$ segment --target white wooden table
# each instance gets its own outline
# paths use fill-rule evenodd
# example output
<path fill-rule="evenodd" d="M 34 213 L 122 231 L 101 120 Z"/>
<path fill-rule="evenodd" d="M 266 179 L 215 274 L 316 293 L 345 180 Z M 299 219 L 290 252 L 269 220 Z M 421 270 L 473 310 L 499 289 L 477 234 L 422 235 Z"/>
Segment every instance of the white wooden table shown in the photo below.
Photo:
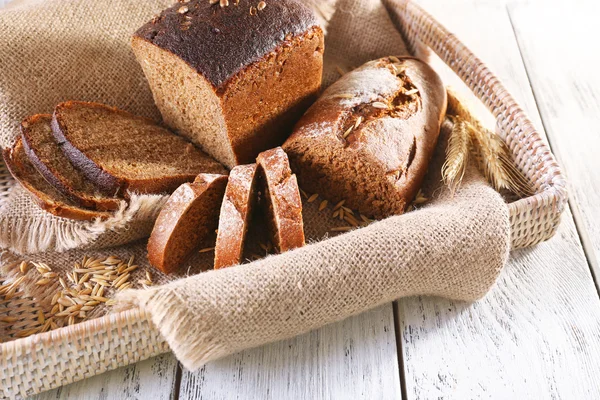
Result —
<path fill-rule="evenodd" d="M 311 398 L 346 399 L 600 399 L 600 302 L 593 276 L 600 271 L 600 170 L 600 46 L 600 7 L 595 0 L 579 4 L 561 1 L 557 3 L 460 0 L 420 0 L 424 6 L 460 38 L 494 70 L 527 111 L 538 128 L 544 130 L 569 179 L 571 200 L 556 237 L 534 248 L 515 251 L 492 292 L 480 302 L 468 304 L 436 298 L 408 298 L 296 338 L 243 352 L 209 364 L 194 374 L 181 369 L 174 357 L 168 354 L 107 373 L 40 395 L 36 399 L 307 399 Z M 457 81 L 443 74 L 449 84 Z"/>

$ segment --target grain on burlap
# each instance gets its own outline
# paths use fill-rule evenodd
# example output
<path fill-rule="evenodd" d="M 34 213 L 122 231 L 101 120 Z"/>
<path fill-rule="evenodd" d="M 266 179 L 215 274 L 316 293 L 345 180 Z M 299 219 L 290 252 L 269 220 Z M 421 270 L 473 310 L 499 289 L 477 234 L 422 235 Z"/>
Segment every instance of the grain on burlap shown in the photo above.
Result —
<path fill-rule="evenodd" d="M 327 240 L 331 227 L 347 224 L 331 217 L 331 206 L 319 213 L 318 201 L 304 204 L 305 229 L 311 246 L 238 267 L 204 273 L 144 292 L 132 291 L 125 298 L 147 308 L 177 354 L 188 368 L 196 368 L 205 361 L 248 347 L 292 336 L 403 296 L 415 294 L 430 294 L 465 300 L 476 300 L 489 290 L 507 257 L 510 237 L 507 206 L 472 168 L 454 199 L 440 187 L 439 169 L 443 160 L 443 143 L 432 165 L 425 190 L 427 196 L 435 192 L 434 199 L 426 208 Z M 0 13 L 0 145 L 7 146 L 13 141 L 19 121 L 28 114 L 51 111 L 55 104 L 66 99 L 101 101 L 151 118 L 159 117 L 149 90 L 129 47 L 129 34 L 170 2 L 162 0 L 98 0 L 49 0 L 43 4 Z M 0 248 L 13 249 L 0 258 L 2 280 L 15 278 L 16 252 L 42 252 L 25 258 L 46 262 L 62 275 L 86 254 L 97 257 L 135 255 L 141 267 L 130 280 L 140 279 L 147 267 L 145 240 L 110 249 L 101 249 L 136 240 L 148 234 L 156 214 L 131 212 L 127 221 L 118 217 L 109 225 L 65 220 L 41 211 L 17 185 L 0 205 Z M 324 83 L 329 84 L 339 77 L 339 70 L 347 71 L 375 57 L 407 54 L 404 45 L 379 0 L 339 0 L 331 19 L 326 40 Z M 203 271 L 211 266 L 212 252 L 195 256 L 177 275 L 167 277 L 153 270 L 157 285 Z M 42 288 L 26 285 L 23 294 L 41 300 L 49 294 Z M 91 230 L 94 235 L 79 234 Z"/>

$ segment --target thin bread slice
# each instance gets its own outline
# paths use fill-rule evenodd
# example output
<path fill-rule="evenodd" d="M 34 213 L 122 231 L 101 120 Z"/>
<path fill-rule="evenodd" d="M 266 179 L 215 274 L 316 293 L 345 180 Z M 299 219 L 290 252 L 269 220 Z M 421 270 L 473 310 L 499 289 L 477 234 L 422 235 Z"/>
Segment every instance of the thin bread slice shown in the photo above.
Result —
<path fill-rule="evenodd" d="M 56 106 L 53 116 L 52 127 L 55 138 L 71 162 L 105 193 L 112 196 L 123 193 L 127 190 L 142 193 L 156 193 L 171 192 L 183 183 L 192 181 L 200 173 L 226 174 L 224 167 L 190 143 L 166 129 L 145 118 L 136 116 L 116 108 L 97 103 L 69 101 Z"/>
<path fill-rule="evenodd" d="M 79 207 L 59 192 L 42 177 L 34 167 L 27 155 L 22 144 L 21 138 L 18 138 L 12 148 L 8 148 L 3 151 L 3 158 L 8 169 L 14 178 L 32 195 L 32 199 L 44 210 L 54 215 L 61 217 L 78 220 L 92 220 L 98 218 L 104 219 L 110 217 L 111 213 L 84 209 Z"/>
<path fill-rule="evenodd" d="M 259 154 L 257 158 L 262 182 L 261 186 L 264 196 L 265 215 L 274 247 L 278 252 L 284 252 L 298 247 L 302 247 L 305 243 L 302 214 L 302 204 L 296 176 L 292 174 L 287 155 L 280 146 Z"/>
<path fill-rule="evenodd" d="M 214 269 L 217 269 L 239 264 L 242 260 L 245 240 L 253 209 L 256 198 L 256 190 L 257 164 L 235 166 L 231 171 L 220 212 L 218 232 L 215 248 L 215 254 Z"/>
<path fill-rule="evenodd" d="M 118 209 L 120 203 L 119 199 L 104 196 L 71 162 L 65 155 L 53 136 L 51 127 L 52 115 L 48 114 L 38 114 L 26 118 L 21 124 L 21 134 L 23 147 L 31 162 L 37 170 L 49 183 L 75 203 L 83 207 L 104 211 Z"/>
<path fill-rule="evenodd" d="M 166 273 L 174 272 L 191 254 L 195 248 L 217 228 L 219 211 L 227 183 L 227 175 L 201 174 L 191 183 L 186 183 L 177 188 L 167 201 L 159 214 L 148 242 L 148 260 L 155 267 Z"/>

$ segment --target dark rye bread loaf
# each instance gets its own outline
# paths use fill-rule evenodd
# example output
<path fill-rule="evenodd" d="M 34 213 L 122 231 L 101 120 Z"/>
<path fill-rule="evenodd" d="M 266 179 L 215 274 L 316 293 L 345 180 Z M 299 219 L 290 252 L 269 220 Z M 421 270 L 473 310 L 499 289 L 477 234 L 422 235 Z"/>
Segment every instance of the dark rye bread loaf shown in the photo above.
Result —
<path fill-rule="evenodd" d="M 108 218 L 111 214 L 108 212 L 103 212 L 84 209 L 79 207 L 58 191 L 43 178 L 34 167 L 28 157 L 22 144 L 20 136 L 12 147 L 3 151 L 3 158 L 8 169 L 14 178 L 30 193 L 33 200 L 44 210 L 54 215 L 61 217 L 78 220 L 92 220 L 96 218 Z"/>
<path fill-rule="evenodd" d="M 287 155 L 280 147 L 260 153 L 257 159 L 261 180 L 261 190 L 264 195 L 264 201 L 265 215 L 272 243 L 278 252 L 284 252 L 298 247 L 302 247 L 305 243 L 302 214 L 302 203 L 296 176 L 292 174 Z"/>
<path fill-rule="evenodd" d="M 158 193 L 171 192 L 184 182 L 190 182 L 200 173 L 212 173 L 223 174 L 227 171 L 217 162 L 182 138 L 146 119 L 112 107 L 96 103 L 69 101 L 56 106 L 52 121 L 52 128 L 56 140 L 72 163 L 77 168 L 105 194 L 115 196 L 124 194 L 128 191 L 143 193 Z"/>
<path fill-rule="evenodd" d="M 38 114 L 26 118 L 21 124 L 21 134 L 23 146 L 31 162 L 38 171 L 51 185 L 78 205 L 87 208 L 104 211 L 117 209 L 120 203 L 119 199 L 106 197 L 77 169 L 73 165 L 63 152 L 53 136 L 51 127 L 52 115 L 46 114 Z"/>
<path fill-rule="evenodd" d="M 215 254 L 214 269 L 240 264 L 242 260 L 244 247 L 248 226 L 251 220 L 252 212 L 257 195 L 256 191 L 257 165 L 253 164 L 235 166 L 230 172 L 228 182 L 220 212 L 217 238 L 215 248 Z"/>
<path fill-rule="evenodd" d="M 156 221 L 147 245 L 149 262 L 155 267 L 166 273 L 171 273 L 178 269 L 198 246 L 204 240 L 217 228 L 219 211 L 227 183 L 227 175 L 201 174 L 191 183 L 185 183 L 175 190 L 162 209 Z"/>
<path fill-rule="evenodd" d="M 438 138 L 441 124 L 445 114 L 447 100 L 444 85 L 436 73 L 425 63 L 417 59 L 389 57 L 369 62 L 347 74 L 327 89 L 296 125 L 294 132 L 283 147 L 289 156 L 292 167 L 303 189 L 313 193 L 318 193 L 333 202 L 346 200 L 346 207 L 359 210 L 364 215 L 380 218 L 404 212 L 413 199 L 421 185 Z"/>
<path fill-rule="evenodd" d="M 132 40 L 133 49 L 149 82 L 156 103 L 166 124 L 201 147 L 228 167 L 253 162 L 259 152 L 280 145 L 291 132 L 293 125 L 316 97 L 320 89 L 322 72 L 323 34 L 310 10 L 297 0 L 266 0 L 266 7 L 258 10 L 256 0 L 229 1 L 229 6 L 221 7 L 206 0 L 193 0 L 167 9 L 137 31 Z"/>

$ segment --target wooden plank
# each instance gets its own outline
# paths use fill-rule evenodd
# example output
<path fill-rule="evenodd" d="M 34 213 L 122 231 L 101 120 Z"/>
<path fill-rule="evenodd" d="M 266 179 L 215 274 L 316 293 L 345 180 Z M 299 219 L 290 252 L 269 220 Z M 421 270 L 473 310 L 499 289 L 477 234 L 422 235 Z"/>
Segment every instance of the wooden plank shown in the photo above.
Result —
<path fill-rule="evenodd" d="M 574 7 L 537 7 L 530 5 L 515 5 L 510 8 L 510 14 L 537 102 L 552 146 L 569 179 L 571 204 L 588 259 L 597 279 L 600 278 L 600 185 L 600 158 L 597 153 L 600 149 L 600 76 L 598 69 L 600 58 L 597 41 L 600 36 L 598 21 L 600 5 L 590 2 Z"/>
<path fill-rule="evenodd" d="M 515 251 L 496 285 L 484 299 L 472 305 L 435 298 L 411 298 L 398 301 L 398 317 L 407 399 L 524 398 L 531 399 L 540 398 L 591 399 L 600 397 L 600 367 L 596 359 L 600 353 L 600 302 L 570 213 L 566 212 L 556 237 L 534 248 Z M 460 38 L 495 71 L 529 113 L 535 123 L 539 121 L 535 104 L 506 9 L 502 4 L 459 1 L 455 3 L 421 0 L 425 7 Z M 560 31 L 565 32 L 569 28 L 561 25 Z"/>
<path fill-rule="evenodd" d="M 34 396 L 31 400 L 73 399 L 86 400 L 106 399 L 115 400 L 129 400 L 133 399 L 146 400 L 171 400 L 176 390 L 176 375 L 178 362 L 170 352 L 147 360 L 111 371 Z"/>
<path fill-rule="evenodd" d="M 391 304 L 292 339 L 242 352 L 207 365 L 196 373 L 183 371 L 180 392 L 180 399 L 341 399 L 401 399 L 400 387 L 392 308 Z"/>

